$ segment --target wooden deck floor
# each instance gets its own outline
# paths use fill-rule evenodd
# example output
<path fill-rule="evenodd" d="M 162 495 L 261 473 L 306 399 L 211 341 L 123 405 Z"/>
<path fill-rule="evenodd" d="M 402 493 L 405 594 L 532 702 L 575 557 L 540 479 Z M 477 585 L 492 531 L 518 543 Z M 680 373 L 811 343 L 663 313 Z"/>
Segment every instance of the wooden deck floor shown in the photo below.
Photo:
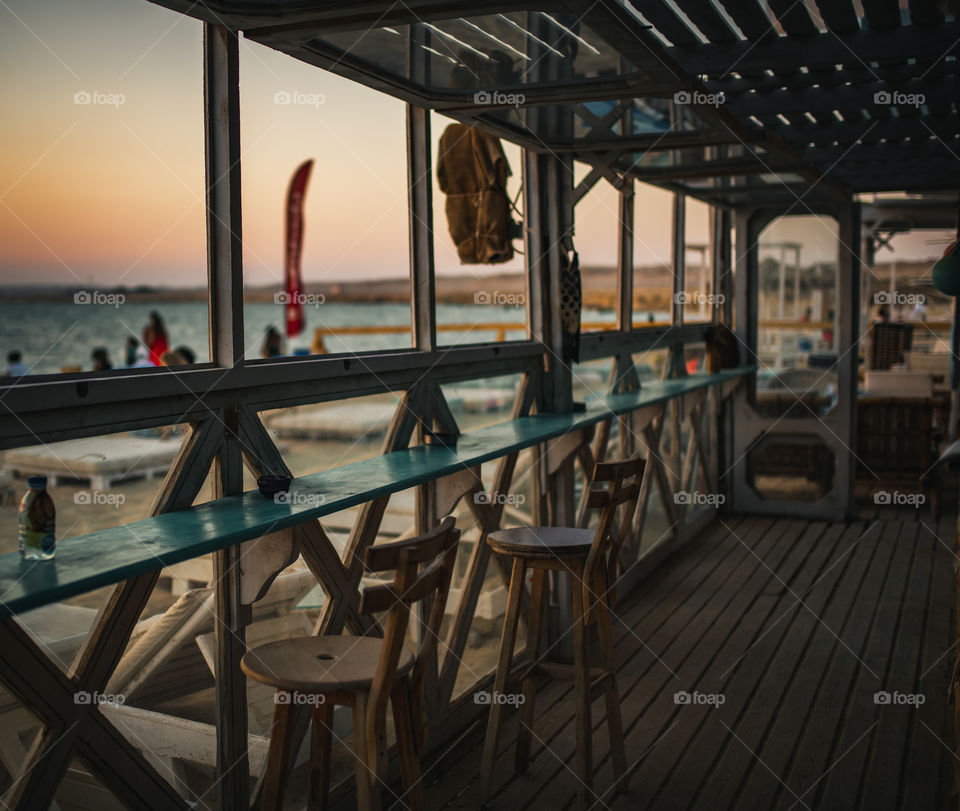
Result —
<path fill-rule="evenodd" d="M 698 540 L 670 559 L 619 606 L 617 623 L 619 675 L 630 778 L 628 791 L 614 794 L 602 700 L 593 705 L 596 808 L 616 809 L 871 809 L 944 809 L 953 782 L 952 709 L 945 701 L 953 660 L 953 520 L 903 511 L 837 524 L 780 519 L 738 518 L 716 523 Z M 563 809 L 574 804 L 574 709 L 568 685 L 554 683 L 539 691 L 534 734 L 534 761 L 523 776 L 513 773 L 514 716 L 504 727 L 491 807 Z M 426 776 L 425 808 L 476 808 L 480 803 L 478 772 L 484 730 L 478 726 Z M 720 707 L 675 703 L 676 692 L 722 695 Z M 876 693 L 923 696 L 923 705 L 875 703 Z"/>

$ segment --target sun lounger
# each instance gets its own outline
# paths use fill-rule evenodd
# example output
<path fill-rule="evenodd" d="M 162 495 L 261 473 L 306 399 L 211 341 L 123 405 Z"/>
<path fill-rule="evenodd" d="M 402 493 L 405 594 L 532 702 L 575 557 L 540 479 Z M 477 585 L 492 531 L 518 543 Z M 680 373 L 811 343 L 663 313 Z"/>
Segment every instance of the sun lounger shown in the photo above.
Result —
<path fill-rule="evenodd" d="M 182 444 L 182 437 L 178 435 L 168 438 L 129 436 L 99 437 L 52 443 L 8 451 L 5 458 L 5 471 L 22 479 L 30 475 L 40 474 L 48 476 L 48 486 L 54 486 L 63 481 L 86 481 L 93 490 L 107 490 L 118 482 L 140 478 L 155 478 L 164 476 Z"/>

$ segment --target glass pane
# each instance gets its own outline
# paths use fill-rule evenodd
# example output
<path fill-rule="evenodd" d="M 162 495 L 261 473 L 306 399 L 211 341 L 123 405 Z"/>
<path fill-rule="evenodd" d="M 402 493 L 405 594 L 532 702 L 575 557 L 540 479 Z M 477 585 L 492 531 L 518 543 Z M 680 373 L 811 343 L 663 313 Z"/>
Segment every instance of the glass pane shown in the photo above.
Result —
<path fill-rule="evenodd" d="M 6 8 L 0 39 L 5 66 L 19 77 L 0 87 L 0 104 L 17 115 L 6 115 L 0 152 L 0 246 L 0 278 L 5 286 L 0 308 L 0 353 L 11 376 L 100 371 L 140 365 L 157 366 L 167 349 L 176 351 L 161 362 L 167 365 L 208 361 L 204 212 L 204 185 L 200 23 L 153 5 L 123 5 L 95 0 L 81 7 L 18 3 L 16 12 Z"/>
<path fill-rule="evenodd" d="M 431 116 L 431 131 L 433 143 L 433 215 L 436 286 L 438 344 L 448 346 L 486 342 L 526 339 L 526 282 L 523 251 L 522 151 L 519 147 L 501 139 L 486 140 L 491 149 L 500 144 L 506 164 L 505 195 L 490 190 L 482 196 L 480 216 L 473 217 L 472 195 L 452 191 L 452 186 L 443 185 L 452 193 L 443 192 L 438 179 L 442 163 L 445 176 L 460 178 L 453 187 L 463 190 L 474 176 L 463 172 L 466 157 L 472 157 L 471 141 L 463 126 L 434 112 Z M 482 221 L 493 236 L 479 244 L 474 236 Z M 516 239 L 507 238 L 512 231 Z M 460 244 L 454 242 L 454 232 Z"/>
<path fill-rule="evenodd" d="M 576 228 L 575 245 L 579 255 L 583 308 L 581 318 L 581 330 L 587 332 L 614 329 L 616 322 L 617 290 L 617 252 L 619 221 L 619 193 L 604 179 L 600 179 L 576 205 L 575 214 Z M 592 168 L 586 164 L 574 162 L 574 188 L 588 175 Z"/>
<path fill-rule="evenodd" d="M 244 303 L 246 358 L 280 355 L 351 353 L 411 346 L 410 323 L 406 160 L 404 142 L 405 106 L 399 101 L 246 40 L 241 40 L 241 112 L 243 159 Z M 296 255 L 296 230 L 300 229 L 301 286 L 289 286 L 285 279 L 288 251 Z"/>
<path fill-rule="evenodd" d="M 759 239 L 758 302 L 759 314 L 757 355 L 758 366 L 757 406 L 769 416 L 779 416 L 787 408 L 793 408 L 793 416 L 821 417 L 833 404 L 837 396 L 836 345 L 838 287 L 836 258 L 838 247 L 837 224 L 833 219 L 810 215 L 780 217 L 764 229 Z"/>
<path fill-rule="evenodd" d="M 673 277 L 670 263 L 671 249 L 673 194 L 651 185 L 638 182 L 635 187 L 634 248 L 634 278 L 633 327 L 665 326 L 670 324 L 673 293 Z"/>

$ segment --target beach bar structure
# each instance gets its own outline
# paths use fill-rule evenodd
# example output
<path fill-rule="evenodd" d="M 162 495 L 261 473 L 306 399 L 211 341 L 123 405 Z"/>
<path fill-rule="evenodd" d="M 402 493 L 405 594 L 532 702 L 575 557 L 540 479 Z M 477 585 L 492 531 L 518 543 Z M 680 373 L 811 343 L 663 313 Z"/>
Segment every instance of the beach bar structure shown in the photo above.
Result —
<path fill-rule="evenodd" d="M 295 756 L 311 725 L 309 705 L 278 712 L 271 734 L 289 736 L 285 760 L 249 729 L 245 633 L 287 566 L 301 558 L 326 595 L 314 634 L 382 636 L 386 631 L 360 600 L 365 566 L 391 495 L 416 490 L 415 535 L 429 532 L 460 505 L 478 525 L 437 642 L 422 666 L 418 785 L 404 788 L 411 752 L 389 749 L 379 779 L 382 807 L 613 808 L 937 809 L 957 806 L 954 708 L 947 703 L 956 653 L 954 517 L 894 501 L 857 503 L 859 357 L 868 326 L 861 317 L 862 273 L 880 234 L 956 223 L 960 168 L 957 6 L 935 0 L 734 0 L 485 2 L 255 2 L 164 0 L 160 5 L 202 20 L 210 362 L 188 367 L 27 378 L 0 386 L 0 448 L 11 449 L 173 424 L 189 429 L 147 518 L 64 540 L 49 563 L 0 555 L 0 681 L 6 698 L 28 710 L 3 805 L 11 808 L 108 807 L 80 792 L 79 767 L 122 808 L 259 808 L 279 768 L 288 784 L 287 807 L 304 807 L 307 765 Z M 255 360 L 244 359 L 239 36 L 405 101 L 409 224 L 412 349 Z M 431 110 L 521 146 L 527 331 L 523 340 L 438 345 L 435 288 L 432 174 L 437 160 Z M 486 541 L 511 517 L 503 500 L 476 495 L 510 493 L 520 460 L 529 459 L 532 526 L 586 527 L 595 464 L 643 458 L 635 513 L 620 531 L 612 633 L 622 726 L 612 723 L 612 704 L 592 701 L 610 681 L 544 681 L 529 712 L 488 701 L 500 686 L 516 697 L 533 663 L 558 673 L 585 637 L 569 607 L 580 592 L 561 571 L 528 585 Z M 772 400 L 760 384 L 760 311 L 759 254 L 765 227 L 801 214 L 836 224 L 831 316 L 830 399 L 812 406 L 806 389 L 782 385 Z M 206 726 L 125 702 L 77 701 L 133 685 L 131 654 L 160 656 L 170 636 L 148 645 L 138 622 L 163 568 L 212 553 L 215 573 L 203 603 L 214 618 L 206 649 L 215 675 L 215 719 Z M 260 415 L 267 409 L 340 401 L 376 393 L 401 396 L 379 456 L 294 479 L 288 500 L 277 502 L 243 489 L 243 473 L 290 473 Z M 573 369 L 565 358 L 561 282 L 580 201 L 595 184 L 610 184 L 619 195 L 616 328 L 580 335 L 580 362 L 607 361 L 606 393 L 575 404 Z M 641 182 L 673 193 L 673 303 L 669 326 L 633 324 L 635 188 Z M 508 613 L 545 598 L 546 617 L 519 626 L 530 637 L 508 668 L 463 669 L 474 618 L 492 579 L 510 590 Z M 71 661 L 61 662 L 18 618 L 106 585 L 114 589 Z M 508 420 L 462 433 L 440 386 L 510 374 L 522 379 Z M 693 320 L 685 269 L 686 199 L 710 205 L 710 321 Z M 719 369 L 690 363 L 718 323 L 733 328 L 741 362 Z M 358 507 L 342 554 L 323 528 L 327 516 Z M 329 786 L 331 807 L 360 806 L 352 768 Z M 759 484 L 789 474 L 817 483 L 813 498 Z M 642 381 L 636 364 L 663 350 L 663 379 Z M 958 338 L 953 338 L 951 437 L 956 440 Z M 516 772 L 514 742 L 521 727 L 529 760 Z M 193 505 L 212 469 L 215 499 Z M 499 738 L 487 736 L 491 711 L 503 720 Z M 665 519 L 652 541 L 647 524 L 654 511 Z M 574 159 L 591 167 L 575 184 Z M 337 738 L 355 736 L 345 715 Z M 5 738 L 7 770 L 17 748 Z M 432 431 L 459 439 L 428 443 Z"/>

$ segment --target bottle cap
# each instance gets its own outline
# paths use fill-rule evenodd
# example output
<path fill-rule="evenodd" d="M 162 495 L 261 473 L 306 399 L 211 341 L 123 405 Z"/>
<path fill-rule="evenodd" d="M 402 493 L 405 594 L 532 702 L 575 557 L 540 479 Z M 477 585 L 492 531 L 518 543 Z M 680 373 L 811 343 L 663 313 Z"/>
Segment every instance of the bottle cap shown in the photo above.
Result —
<path fill-rule="evenodd" d="M 37 475 L 28 477 L 28 487 L 32 489 L 42 489 L 46 487 L 47 483 L 47 477 L 44 475 Z"/>

